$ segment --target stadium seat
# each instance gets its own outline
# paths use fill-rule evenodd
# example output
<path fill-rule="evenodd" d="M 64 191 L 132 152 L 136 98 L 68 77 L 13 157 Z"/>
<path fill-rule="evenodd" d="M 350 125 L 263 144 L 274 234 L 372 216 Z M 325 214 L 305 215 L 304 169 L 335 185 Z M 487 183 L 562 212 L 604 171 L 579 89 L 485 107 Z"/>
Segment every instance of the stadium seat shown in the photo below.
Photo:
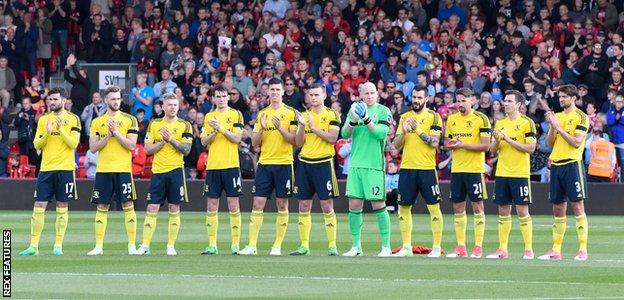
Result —
<path fill-rule="evenodd" d="M 198 172 L 201 172 L 202 176 L 201 178 L 205 178 L 206 174 L 206 165 L 208 154 L 207 152 L 202 152 L 199 156 L 196 167 Z"/>
<path fill-rule="evenodd" d="M 82 178 L 87 178 L 87 171 L 85 167 L 81 165 L 77 168 L 76 175 L 76 177 L 79 178 L 84 179 Z"/>
<path fill-rule="evenodd" d="M 138 178 L 142 178 L 146 163 L 147 159 L 147 157 L 143 145 L 139 144 L 137 144 L 135 148 L 132 152 L 132 173 L 134 177 Z"/>
<path fill-rule="evenodd" d="M 20 152 L 18 143 L 16 142 L 10 145 L 10 154 L 16 154 Z"/>

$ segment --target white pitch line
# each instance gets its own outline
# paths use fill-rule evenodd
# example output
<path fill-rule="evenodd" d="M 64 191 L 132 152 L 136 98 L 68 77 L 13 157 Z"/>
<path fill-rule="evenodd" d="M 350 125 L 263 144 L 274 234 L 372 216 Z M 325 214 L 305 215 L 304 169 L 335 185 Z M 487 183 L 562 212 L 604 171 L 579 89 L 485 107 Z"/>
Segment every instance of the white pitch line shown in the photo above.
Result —
<path fill-rule="evenodd" d="M 594 296 L 590 297 L 581 297 L 575 296 L 577 297 L 534 297 L 512 298 L 468 298 L 463 300 L 535 300 L 533 299 L 538 300 L 536 299 L 543 300 L 572 300 L 595 299 L 622 299 L 622 297 L 620 296 L 606 296 L 598 297 Z M 442 300 L 447 298 L 439 298 L 437 299 L 429 299 L 432 300 Z"/>
<path fill-rule="evenodd" d="M 221 275 L 199 274 L 195 275 L 191 274 L 157 274 L 125 273 L 63 273 L 53 272 L 49 273 L 45 272 L 15 272 L 14 275 L 34 275 L 57 276 L 98 276 L 121 277 L 172 277 L 195 278 L 232 279 L 249 279 L 272 280 L 309 280 L 332 281 L 344 281 L 365 282 L 369 281 L 378 282 L 385 282 L 389 281 L 393 282 L 420 283 L 438 283 L 442 282 L 460 284 L 536 284 L 559 285 L 603 285 L 624 286 L 624 282 L 620 283 L 605 283 L 583 282 L 564 282 L 542 281 L 522 281 L 500 280 L 469 280 L 460 279 L 456 280 L 442 279 L 404 279 L 398 278 L 394 279 L 374 278 L 331 277 L 309 276 L 284 276 L 262 275 Z"/>

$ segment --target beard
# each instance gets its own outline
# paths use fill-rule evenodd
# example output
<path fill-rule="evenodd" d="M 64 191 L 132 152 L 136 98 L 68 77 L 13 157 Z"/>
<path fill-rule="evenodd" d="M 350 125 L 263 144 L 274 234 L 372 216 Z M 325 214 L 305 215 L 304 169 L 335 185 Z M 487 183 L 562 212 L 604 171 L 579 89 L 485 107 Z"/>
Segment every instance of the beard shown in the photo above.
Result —
<path fill-rule="evenodd" d="M 58 112 L 64 107 L 61 105 L 56 106 L 50 105 L 50 106 L 50 111 L 54 112 Z"/>
<path fill-rule="evenodd" d="M 115 106 L 108 105 L 107 108 L 114 112 L 119 111 L 119 107 L 115 107 Z"/>
<path fill-rule="evenodd" d="M 414 103 L 412 105 L 412 110 L 415 112 L 419 112 L 423 110 L 424 106 L 424 104 Z"/>
<path fill-rule="evenodd" d="M 466 108 L 462 106 L 461 106 L 458 108 L 459 112 L 464 113 L 466 112 Z"/>

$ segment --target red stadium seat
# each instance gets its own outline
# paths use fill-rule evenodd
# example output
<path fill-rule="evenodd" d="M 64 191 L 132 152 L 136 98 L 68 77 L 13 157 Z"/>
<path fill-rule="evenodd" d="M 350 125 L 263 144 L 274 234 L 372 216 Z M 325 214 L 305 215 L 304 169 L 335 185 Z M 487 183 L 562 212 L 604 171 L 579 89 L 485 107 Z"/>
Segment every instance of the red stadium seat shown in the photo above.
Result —
<path fill-rule="evenodd" d="M 81 165 L 77 168 L 76 177 L 79 178 L 87 178 L 87 171 L 85 167 Z"/>
<path fill-rule="evenodd" d="M 20 152 L 18 143 L 16 142 L 10 145 L 10 154 L 16 154 Z"/>

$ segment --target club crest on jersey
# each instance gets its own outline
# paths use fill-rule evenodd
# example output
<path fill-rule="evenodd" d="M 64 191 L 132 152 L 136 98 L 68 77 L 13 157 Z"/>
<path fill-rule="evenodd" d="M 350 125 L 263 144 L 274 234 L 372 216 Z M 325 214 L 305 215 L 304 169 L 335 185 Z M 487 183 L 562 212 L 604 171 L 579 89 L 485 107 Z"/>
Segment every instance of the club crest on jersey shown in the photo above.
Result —
<path fill-rule="evenodd" d="M 466 124 L 467 128 L 472 128 L 472 121 L 468 120 L 467 122 L 466 120 Z"/>
<path fill-rule="evenodd" d="M 520 131 L 520 126 L 521 125 L 517 124 L 515 126 L 515 131 Z"/>
<path fill-rule="evenodd" d="M 226 123 L 231 123 L 231 118 L 229 117 L 226 118 Z"/>

